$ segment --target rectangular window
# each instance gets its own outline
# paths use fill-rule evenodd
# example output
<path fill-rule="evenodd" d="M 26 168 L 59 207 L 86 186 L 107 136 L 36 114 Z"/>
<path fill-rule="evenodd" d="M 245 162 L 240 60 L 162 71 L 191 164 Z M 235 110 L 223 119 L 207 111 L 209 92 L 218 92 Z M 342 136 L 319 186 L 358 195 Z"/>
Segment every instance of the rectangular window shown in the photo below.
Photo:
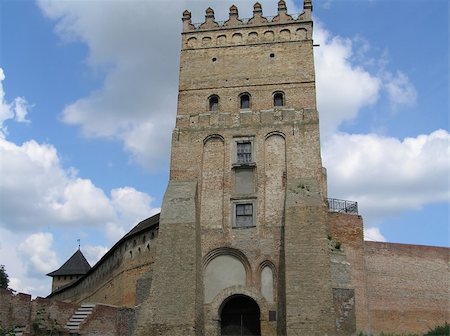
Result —
<path fill-rule="evenodd" d="M 237 143 L 237 163 L 242 164 L 247 163 L 251 163 L 252 161 L 252 143 L 249 141 L 245 141 L 247 142 L 242 141 Z"/>
<path fill-rule="evenodd" d="M 235 227 L 239 228 L 250 227 L 254 226 L 253 219 L 253 204 L 251 203 L 247 203 L 243 204 L 236 204 L 235 207 Z"/>

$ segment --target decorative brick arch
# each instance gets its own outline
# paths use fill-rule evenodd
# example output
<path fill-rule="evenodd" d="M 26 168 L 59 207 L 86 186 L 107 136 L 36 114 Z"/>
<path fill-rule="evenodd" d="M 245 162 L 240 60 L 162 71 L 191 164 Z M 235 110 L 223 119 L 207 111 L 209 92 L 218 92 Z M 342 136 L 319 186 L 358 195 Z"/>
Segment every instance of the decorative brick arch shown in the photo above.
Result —
<path fill-rule="evenodd" d="M 259 307 L 260 311 L 260 320 L 262 324 L 268 321 L 269 309 L 268 303 L 258 290 L 252 287 L 242 286 L 233 286 L 224 289 L 214 298 L 210 305 L 210 317 L 214 320 L 220 322 L 222 309 L 226 303 L 230 298 L 238 295 L 242 295 L 247 296 L 251 298 L 256 302 Z"/>

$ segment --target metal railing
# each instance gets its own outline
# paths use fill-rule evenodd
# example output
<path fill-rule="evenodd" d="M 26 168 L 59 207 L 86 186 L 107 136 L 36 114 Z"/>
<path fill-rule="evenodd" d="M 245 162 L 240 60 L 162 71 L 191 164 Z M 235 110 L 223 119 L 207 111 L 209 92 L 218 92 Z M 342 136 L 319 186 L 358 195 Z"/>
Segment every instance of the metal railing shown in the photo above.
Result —
<path fill-rule="evenodd" d="M 331 212 L 345 213 L 349 214 L 358 215 L 358 203 L 354 201 L 343 200 L 339 199 L 327 198 L 328 207 Z"/>

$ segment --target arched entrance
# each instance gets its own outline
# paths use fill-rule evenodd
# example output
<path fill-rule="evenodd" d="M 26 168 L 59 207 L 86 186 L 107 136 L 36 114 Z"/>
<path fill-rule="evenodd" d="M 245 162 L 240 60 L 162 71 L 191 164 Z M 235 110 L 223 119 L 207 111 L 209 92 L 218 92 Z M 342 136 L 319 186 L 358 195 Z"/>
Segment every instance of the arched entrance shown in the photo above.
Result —
<path fill-rule="evenodd" d="M 260 336 L 260 309 L 257 303 L 250 297 L 243 295 L 235 295 L 227 299 L 221 310 L 221 336 Z"/>

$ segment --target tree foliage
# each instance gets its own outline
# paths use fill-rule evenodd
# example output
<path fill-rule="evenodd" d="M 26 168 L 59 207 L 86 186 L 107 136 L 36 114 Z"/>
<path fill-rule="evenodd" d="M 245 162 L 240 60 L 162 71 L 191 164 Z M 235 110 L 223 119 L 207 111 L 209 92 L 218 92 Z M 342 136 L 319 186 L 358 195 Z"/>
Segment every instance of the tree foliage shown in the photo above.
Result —
<path fill-rule="evenodd" d="M 7 289 L 9 284 L 9 278 L 7 273 L 6 273 L 4 265 L 0 265 L 0 288 L 5 289 Z"/>

